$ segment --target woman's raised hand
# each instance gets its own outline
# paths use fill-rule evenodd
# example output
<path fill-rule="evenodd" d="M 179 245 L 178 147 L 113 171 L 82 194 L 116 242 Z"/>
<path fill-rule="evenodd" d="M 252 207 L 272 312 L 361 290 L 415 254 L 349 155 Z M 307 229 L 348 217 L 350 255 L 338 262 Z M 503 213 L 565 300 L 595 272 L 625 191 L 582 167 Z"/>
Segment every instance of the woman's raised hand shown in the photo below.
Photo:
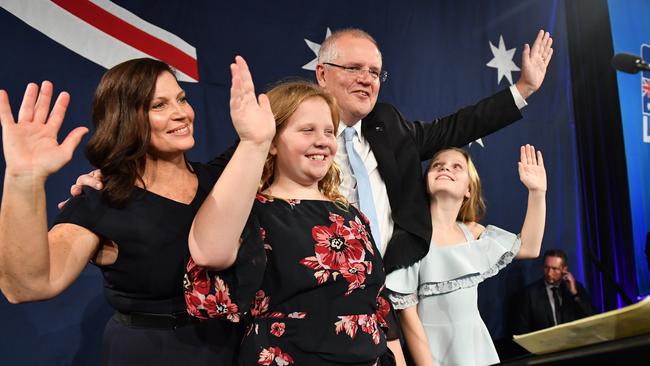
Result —
<path fill-rule="evenodd" d="M 0 89 L 0 121 L 2 128 L 3 151 L 6 163 L 6 174 L 19 177 L 46 177 L 57 171 L 71 159 L 74 151 L 83 137 L 89 130 L 85 127 L 77 127 L 68 134 L 60 145 L 57 140 L 57 135 L 63 121 L 70 97 L 67 92 L 60 93 L 53 107 L 50 112 L 50 104 L 53 93 L 53 86 L 51 82 L 44 81 L 39 91 L 39 86 L 33 83 L 28 84 L 23 99 L 18 115 L 18 120 L 14 120 L 6 91 Z"/>

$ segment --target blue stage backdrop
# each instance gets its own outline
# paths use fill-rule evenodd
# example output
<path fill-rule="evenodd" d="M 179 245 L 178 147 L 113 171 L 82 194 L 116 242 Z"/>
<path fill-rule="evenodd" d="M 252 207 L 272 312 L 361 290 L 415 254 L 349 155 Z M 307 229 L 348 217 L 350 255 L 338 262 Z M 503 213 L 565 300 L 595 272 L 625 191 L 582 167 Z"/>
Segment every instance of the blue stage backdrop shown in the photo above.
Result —
<path fill-rule="evenodd" d="M 192 160 L 209 161 L 235 140 L 228 109 L 230 78 L 228 65 L 238 53 L 249 61 L 258 91 L 279 80 L 289 77 L 313 79 L 316 51 L 329 31 L 347 27 L 359 27 L 371 33 L 380 44 L 389 80 L 382 85 L 379 99 L 395 104 L 407 118 L 431 120 L 508 87 L 519 78 L 523 43 L 532 42 L 540 27 L 553 33 L 555 53 L 542 89 L 530 98 L 523 120 L 468 147 L 476 161 L 484 184 L 489 213 L 483 221 L 516 232 L 520 231 L 526 208 L 527 192 L 518 179 L 517 166 L 520 144 L 531 143 L 543 151 L 548 174 L 548 217 L 543 247 L 561 247 L 569 253 L 571 268 L 579 280 L 583 281 L 579 183 L 572 115 L 565 20 L 564 1 L 540 0 L 466 0 L 379 2 L 375 1 L 281 2 L 156 1 L 2 0 L 0 41 L 5 51 L 0 59 L 0 88 L 7 89 L 16 112 L 26 84 L 31 81 L 52 80 L 57 91 L 67 90 L 73 96 L 61 136 L 77 125 L 90 125 L 90 107 L 93 90 L 106 68 L 129 58 L 149 56 L 161 58 L 176 67 L 196 113 L 196 146 L 190 154 Z M 103 299 L 101 274 L 91 265 L 71 288 L 54 300 L 34 304 L 11 305 L 0 295 L 0 363 L 10 365 L 95 364 L 103 326 L 111 312 Z M 506 313 L 512 293 L 541 275 L 541 260 L 517 262 L 480 286 L 480 309 L 494 338 L 508 337 Z M 70 164 L 49 179 L 47 184 L 49 220 L 57 214 L 56 203 L 68 197 L 69 188 L 79 174 L 92 169 L 83 156 L 83 142 Z"/>
<path fill-rule="evenodd" d="M 627 168 L 633 234 L 635 261 L 639 296 L 650 296 L 650 270 L 645 252 L 650 236 L 650 91 L 650 71 L 645 71 L 638 74 L 625 74 L 619 71 L 617 75 Z M 641 56 L 646 62 L 650 62 L 650 24 L 642 15 L 650 14 L 650 2 L 642 0 L 608 1 L 615 54 L 625 52 Z"/>

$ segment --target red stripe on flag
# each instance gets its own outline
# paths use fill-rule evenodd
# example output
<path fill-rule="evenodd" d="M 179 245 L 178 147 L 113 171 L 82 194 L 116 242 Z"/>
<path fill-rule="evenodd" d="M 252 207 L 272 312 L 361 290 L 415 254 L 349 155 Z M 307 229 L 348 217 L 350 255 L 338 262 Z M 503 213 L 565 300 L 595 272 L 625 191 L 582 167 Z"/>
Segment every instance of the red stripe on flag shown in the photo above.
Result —
<path fill-rule="evenodd" d="M 174 46 L 157 38 L 126 22 L 87 0 L 50 0 L 53 2 L 96 28 L 133 47 L 156 58 L 166 62 L 175 68 L 196 80 L 199 80 L 197 61 L 193 58 Z"/>

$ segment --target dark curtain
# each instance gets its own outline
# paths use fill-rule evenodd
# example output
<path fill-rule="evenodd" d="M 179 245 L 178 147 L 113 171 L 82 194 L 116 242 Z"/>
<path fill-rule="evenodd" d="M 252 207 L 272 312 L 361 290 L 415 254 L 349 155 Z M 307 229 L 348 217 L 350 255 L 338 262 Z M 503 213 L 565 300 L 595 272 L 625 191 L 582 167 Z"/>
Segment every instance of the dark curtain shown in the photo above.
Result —
<path fill-rule="evenodd" d="M 629 197 L 621 118 L 615 70 L 609 65 L 613 52 L 607 0 L 573 0 L 565 2 L 566 6 L 570 61 L 570 69 L 579 163 L 582 190 L 585 263 L 591 264 L 591 281 L 592 295 L 603 307 L 603 311 L 615 309 L 626 305 L 625 296 L 636 299 L 637 291 L 634 263 Z M 619 290 L 625 293 L 622 297 Z"/>

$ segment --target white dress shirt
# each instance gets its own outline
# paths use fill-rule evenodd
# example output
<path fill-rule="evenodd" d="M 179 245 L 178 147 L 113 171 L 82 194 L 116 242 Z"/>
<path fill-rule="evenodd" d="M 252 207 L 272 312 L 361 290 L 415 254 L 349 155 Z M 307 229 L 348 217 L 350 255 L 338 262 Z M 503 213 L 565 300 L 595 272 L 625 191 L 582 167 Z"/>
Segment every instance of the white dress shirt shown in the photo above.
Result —
<path fill-rule="evenodd" d="M 525 100 L 521 95 L 515 85 L 514 84 L 509 87 L 509 88 L 513 96 L 514 101 L 519 110 L 523 109 L 526 105 L 527 107 L 527 103 Z"/>

